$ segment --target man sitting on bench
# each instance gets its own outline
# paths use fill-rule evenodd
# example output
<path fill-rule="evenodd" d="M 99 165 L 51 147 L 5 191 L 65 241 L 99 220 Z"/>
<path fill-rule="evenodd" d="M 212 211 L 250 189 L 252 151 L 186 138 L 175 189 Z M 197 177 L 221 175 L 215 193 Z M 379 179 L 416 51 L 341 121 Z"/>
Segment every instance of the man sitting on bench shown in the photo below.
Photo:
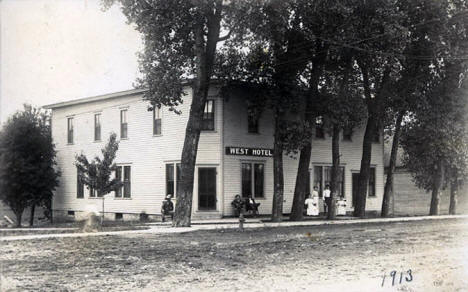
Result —
<path fill-rule="evenodd" d="M 253 216 L 255 217 L 258 213 L 258 207 L 260 204 L 261 203 L 256 203 L 252 195 L 248 195 L 250 196 L 246 199 L 246 211 L 252 211 Z"/>
<path fill-rule="evenodd" d="M 174 212 L 174 206 L 172 201 L 171 200 L 172 195 L 168 194 L 165 201 L 163 201 L 161 209 L 162 218 L 162 222 L 165 222 L 165 216 L 171 216 L 171 220 L 173 220 Z"/>

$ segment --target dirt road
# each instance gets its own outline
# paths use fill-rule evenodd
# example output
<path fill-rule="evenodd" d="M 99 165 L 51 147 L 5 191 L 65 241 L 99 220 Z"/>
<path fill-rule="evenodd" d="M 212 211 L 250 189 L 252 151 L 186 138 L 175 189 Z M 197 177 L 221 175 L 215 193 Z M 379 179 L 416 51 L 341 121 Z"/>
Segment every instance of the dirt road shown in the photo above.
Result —
<path fill-rule="evenodd" d="M 438 220 L 398 223 L 360 224 L 337 226 L 292 227 L 255 229 L 242 232 L 231 230 L 201 231 L 179 234 L 135 234 L 73 238 L 58 238 L 4 242 L 0 242 L 0 257 L 1 291 L 224 291 L 468 291 L 468 219 Z"/>

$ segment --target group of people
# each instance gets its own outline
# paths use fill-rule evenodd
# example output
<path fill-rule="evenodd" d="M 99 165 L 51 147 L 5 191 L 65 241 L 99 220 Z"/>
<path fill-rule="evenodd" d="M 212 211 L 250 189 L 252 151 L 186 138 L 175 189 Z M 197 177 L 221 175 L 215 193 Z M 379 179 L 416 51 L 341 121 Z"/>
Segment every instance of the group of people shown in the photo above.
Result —
<path fill-rule="evenodd" d="M 237 217 L 245 212 L 247 212 L 251 211 L 255 217 L 258 213 L 258 208 L 260 204 L 261 203 L 256 203 L 254 198 L 250 195 L 247 198 L 243 199 L 240 195 L 236 195 L 234 200 L 233 200 L 231 204 L 234 208 L 235 214 Z"/>
<path fill-rule="evenodd" d="M 312 194 L 308 194 L 304 204 L 305 204 L 306 210 L 306 214 L 309 216 L 318 216 L 320 211 L 319 210 L 319 195 L 317 186 L 314 186 L 314 188 L 312 192 Z M 327 210 L 330 203 L 331 195 L 330 186 L 326 184 L 324 191 L 323 190 L 324 206 L 325 210 Z"/>

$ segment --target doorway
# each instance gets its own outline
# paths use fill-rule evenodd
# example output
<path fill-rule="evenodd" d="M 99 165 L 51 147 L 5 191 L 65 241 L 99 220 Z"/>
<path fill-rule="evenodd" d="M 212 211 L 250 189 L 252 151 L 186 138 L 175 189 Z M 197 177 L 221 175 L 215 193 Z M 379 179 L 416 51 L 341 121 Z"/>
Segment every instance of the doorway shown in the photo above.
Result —
<path fill-rule="evenodd" d="M 216 181 L 217 183 L 216 176 L 216 167 L 206 167 L 198 168 L 198 210 L 216 210 Z"/>

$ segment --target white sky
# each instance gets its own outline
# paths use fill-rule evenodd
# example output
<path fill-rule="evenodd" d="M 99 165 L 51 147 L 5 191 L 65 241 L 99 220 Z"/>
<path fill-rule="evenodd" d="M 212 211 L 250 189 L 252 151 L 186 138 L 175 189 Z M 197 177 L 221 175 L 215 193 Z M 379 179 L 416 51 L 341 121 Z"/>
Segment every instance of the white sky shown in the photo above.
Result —
<path fill-rule="evenodd" d="M 107 11 L 102 11 L 99 0 L 0 0 L 0 121 L 4 123 L 9 115 L 22 108 L 24 102 L 37 106 L 74 99 L 130 89 L 138 74 L 138 67 L 136 53 L 142 49 L 141 36 L 126 21 L 125 17 L 116 6 Z"/>

